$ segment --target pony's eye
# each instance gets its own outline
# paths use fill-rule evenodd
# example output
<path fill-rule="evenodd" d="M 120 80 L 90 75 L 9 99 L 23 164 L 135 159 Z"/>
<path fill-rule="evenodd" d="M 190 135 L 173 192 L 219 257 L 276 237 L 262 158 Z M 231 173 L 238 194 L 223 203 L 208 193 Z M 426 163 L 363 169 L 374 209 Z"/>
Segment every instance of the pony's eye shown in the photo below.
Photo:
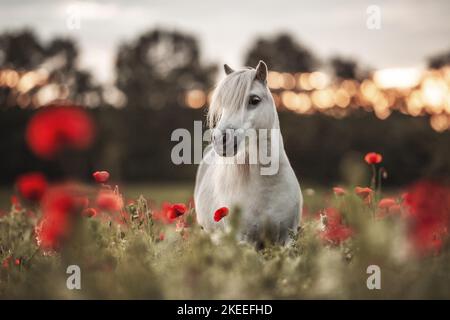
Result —
<path fill-rule="evenodd" d="M 256 95 L 251 95 L 249 99 L 249 105 L 255 106 L 259 104 L 261 100 L 261 98 Z"/>

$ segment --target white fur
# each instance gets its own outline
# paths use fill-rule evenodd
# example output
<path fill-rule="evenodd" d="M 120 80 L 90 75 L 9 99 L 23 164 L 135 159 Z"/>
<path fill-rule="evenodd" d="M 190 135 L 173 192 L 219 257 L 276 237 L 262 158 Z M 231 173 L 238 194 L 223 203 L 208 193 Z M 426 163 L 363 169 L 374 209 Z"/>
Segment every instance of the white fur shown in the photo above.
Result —
<path fill-rule="evenodd" d="M 233 215 L 233 209 L 237 207 L 241 210 L 240 226 L 238 235 L 240 240 L 254 243 L 259 241 L 269 227 L 274 243 L 286 244 L 289 240 L 289 231 L 296 233 L 301 215 L 302 201 L 302 194 L 296 177 L 285 152 L 280 132 L 279 155 L 278 163 L 279 169 L 275 175 L 261 175 L 261 163 L 251 164 L 223 164 L 221 160 L 226 159 L 216 153 L 214 143 L 210 144 L 205 150 L 203 159 L 198 169 L 194 195 L 196 207 L 197 221 L 208 232 L 228 230 L 230 217 L 228 216 L 218 222 L 213 220 L 214 212 L 221 207 L 228 207 Z M 233 72 L 224 78 L 218 85 L 214 93 L 208 114 L 209 126 L 221 130 L 231 127 L 237 129 L 279 129 L 279 122 L 277 112 L 270 92 L 265 82 L 255 79 L 257 71 L 253 69 L 246 69 Z M 255 94 L 262 98 L 259 105 L 254 108 L 248 108 L 248 97 Z M 245 143 L 238 139 L 238 148 L 237 155 L 245 151 Z M 264 63 L 257 65 L 266 68 Z M 270 146 L 270 134 L 268 140 Z"/>

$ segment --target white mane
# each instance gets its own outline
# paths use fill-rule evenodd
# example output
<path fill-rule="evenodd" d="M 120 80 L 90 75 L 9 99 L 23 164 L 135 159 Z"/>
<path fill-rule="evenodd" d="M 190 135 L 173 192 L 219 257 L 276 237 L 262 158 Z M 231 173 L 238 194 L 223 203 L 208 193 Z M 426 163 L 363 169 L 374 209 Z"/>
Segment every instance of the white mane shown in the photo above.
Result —
<path fill-rule="evenodd" d="M 255 78 L 256 73 L 256 69 L 244 69 L 233 72 L 219 82 L 213 94 L 209 108 L 207 118 L 208 124 L 210 128 L 213 128 L 219 119 L 223 108 L 230 109 L 231 112 L 236 112 L 246 103 L 245 99 Z"/>

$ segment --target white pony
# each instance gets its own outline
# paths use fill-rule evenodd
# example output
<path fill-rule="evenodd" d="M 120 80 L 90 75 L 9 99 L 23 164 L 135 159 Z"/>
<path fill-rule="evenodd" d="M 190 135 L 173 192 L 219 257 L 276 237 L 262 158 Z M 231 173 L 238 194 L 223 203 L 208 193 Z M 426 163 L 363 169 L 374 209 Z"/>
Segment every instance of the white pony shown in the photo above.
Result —
<path fill-rule="evenodd" d="M 290 241 L 290 233 L 295 234 L 298 228 L 303 200 L 299 184 L 285 152 L 279 126 L 278 116 L 272 96 L 267 85 L 267 65 L 261 60 L 257 67 L 234 71 L 228 65 L 224 65 L 227 76 L 220 82 L 214 92 L 208 113 L 209 126 L 212 130 L 212 143 L 205 149 L 203 159 L 198 169 L 194 194 L 198 222 L 208 233 L 218 230 L 227 231 L 230 226 L 230 217 L 233 213 L 233 208 L 239 208 L 241 214 L 239 220 L 238 239 L 259 246 L 268 240 L 272 243 L 285 244 Z M 223 206 L 230 209 L 230 215 L 217 222 L 214 219 L 214 212 Z M 262 163 L 262 155 L 265 151 L 270 159 L 270 165 L 277 170 L 267 173 L 262 172 L 267 168 L 267 162 Z M 245 132 L 252 131 L 259 133 L 265 131 L 269 134 L 257 134 L 256 139 L 246 139 Z M 257 150 L 258 158 L 253 162 L 248 150 Z"/>

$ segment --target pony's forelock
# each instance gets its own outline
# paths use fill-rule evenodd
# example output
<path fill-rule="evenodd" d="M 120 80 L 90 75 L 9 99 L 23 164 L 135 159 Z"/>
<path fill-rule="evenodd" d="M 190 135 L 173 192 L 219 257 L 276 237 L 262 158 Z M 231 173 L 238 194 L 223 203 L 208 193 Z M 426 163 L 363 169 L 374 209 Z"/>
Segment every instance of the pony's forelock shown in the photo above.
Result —
<path fill-rule="evenodd" d="M 246 97 L 255 78 L 256 73 L 256 69 L 244 69 L 233 72 L 219 82 L 213 94 L 207 116 L 207 121 L 210 128 L 213 128 L 219 120 L 223 108 L 227 108 L 231 112 L 237 112 L 246 102 Z"/>

